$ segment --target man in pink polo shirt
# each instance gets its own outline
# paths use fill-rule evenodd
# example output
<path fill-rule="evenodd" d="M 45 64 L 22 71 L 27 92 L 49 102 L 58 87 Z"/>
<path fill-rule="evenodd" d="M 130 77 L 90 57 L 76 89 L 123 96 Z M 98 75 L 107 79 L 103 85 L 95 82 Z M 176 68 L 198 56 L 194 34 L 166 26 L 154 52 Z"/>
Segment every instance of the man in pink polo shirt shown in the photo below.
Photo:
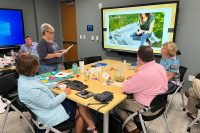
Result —
<path fill-rule="evenodd" d="M 129 115 L 127 111 L 135 112 L 145 107 L 146 106 L 150 106 L 151 101 L 159 94 L 164 93 L 167 91 L 168 87 L 167 88 L 168 82 L 168 81 L 165 69 L 159 64 L 155 62 L 153 53 L 153 49 L 149 46 L 140 46 L 137 57 L 137 62 L 139 69 L 134 76 L 130 77 L 126 80 L 125 81 L 122 86 L 122 92 L 128 94 L 133 94 L 133 98 L 124 100 L 124 101 L 117 106 L 114 110 L 116 114 L 120 116 L 122 120 L 125 120 Z M 137 127 L 134 121 L 130 121 L 125 125 L 126 131 L 124 132 L 129 133 L 139 133 L 140 131 Z M 149 113 L 146 115 L 153 115 L 155 114 Z"/>

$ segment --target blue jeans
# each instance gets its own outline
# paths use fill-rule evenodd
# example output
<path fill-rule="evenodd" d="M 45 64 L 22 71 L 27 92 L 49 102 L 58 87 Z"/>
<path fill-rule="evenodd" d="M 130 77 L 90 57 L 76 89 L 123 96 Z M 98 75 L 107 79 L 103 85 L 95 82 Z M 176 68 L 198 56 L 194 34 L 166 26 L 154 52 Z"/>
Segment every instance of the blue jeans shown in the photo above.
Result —
<path fill-rule="evenodd" d="M 146 33 L 142 34 L 141 39 L 141 46 L 142 44 L 143 46 L 146 41 L 148 37 L 150 37 L 151 34 L 144 34 Z"/>
<path fill-rule="evenodd" d="M 151 36 L 151 34 L 147 33 L 149 34 L 142 33 L 144 34 L 138 35 L 135 33 L 134 33 L 129 37 L 132 37 L 133 40 L 141 40 L 141 44 L 139 45 L 144 45 L 145 41 L 146 43 L 147 38 Z"/>
<path fill-rule="evenodd" d="M 39 70 L 38 69 L 39 74 L 41 74 L 49 72 L 56 71 L 58 67 L 58 64 L 53 64 L 55 65 L 40 65 Z"/>

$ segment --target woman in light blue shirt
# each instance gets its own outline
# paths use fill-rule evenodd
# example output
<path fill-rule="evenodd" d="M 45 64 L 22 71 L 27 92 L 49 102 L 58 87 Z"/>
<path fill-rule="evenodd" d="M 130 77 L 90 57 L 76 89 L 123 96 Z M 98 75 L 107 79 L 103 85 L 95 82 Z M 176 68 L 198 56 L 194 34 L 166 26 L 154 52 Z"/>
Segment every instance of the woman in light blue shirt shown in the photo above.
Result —
<path fill-rule="evenodd" d="M 93 121 L 88 113 L 86 115 L 87 109 L 87 108 L 83 106 L 79 105 L 78 108 L 74 102 L 66 99 L 67 95 L 69 95 L 71 91 L 69 88 L 65 89 L 62 93 L 56 96 L 49 90 L 57 86 L 57 83 L 51 83 L 45 84 L 41 83 L 39 79 L 35 77 L 35 75 L 37 71 L 39 66 L 39 62 L 37 57 L 33 55 L 21 55 L 17 61 L 16 70 L 19 74 L 20 75 L 18 81 L 18 93 L 20 101 L 24 103 L 32 112 L 36 114 L 37 118 L 37 121 L 50 125 L 55 127 L 69 120 L 76 120 L 76 133 L 81 133 L 83 132 L 83 128 L 84 120 L 88 125 L 88 126 L 87 130 L 91 131 L 93 133 L 98 133 L 95 129 L 95 125 Z"/>
<path fill-rule="evenodd" d="M 177 57 L 176 53 L 178 50 L 176 44 L 172 42 L 168 42 L 164 43 L 162 48 L 161 51 L 162 59 L 161 57 L 160 63 L 165 69 L 167 73 L 168 81 L 173 80 L 176 74 L 177 76 L 179 72 L 178 73 L 179 69 L 180 63 L 178 56 Z"/>

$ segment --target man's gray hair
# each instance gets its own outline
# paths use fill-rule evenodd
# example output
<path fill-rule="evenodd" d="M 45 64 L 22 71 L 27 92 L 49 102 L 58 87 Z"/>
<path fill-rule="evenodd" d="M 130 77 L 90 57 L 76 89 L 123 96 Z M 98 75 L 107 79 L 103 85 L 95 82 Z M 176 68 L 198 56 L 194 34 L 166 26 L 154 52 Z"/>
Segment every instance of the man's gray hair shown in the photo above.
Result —
<path fill-rule="evenodd" d="M 45 35 L 45 32 L 49 31 L 49 29 L 53 29 L 53 28 L 50 24 L 46 23 L 44 23 L 42 24 L 40 29 L 43 35 Z"/>

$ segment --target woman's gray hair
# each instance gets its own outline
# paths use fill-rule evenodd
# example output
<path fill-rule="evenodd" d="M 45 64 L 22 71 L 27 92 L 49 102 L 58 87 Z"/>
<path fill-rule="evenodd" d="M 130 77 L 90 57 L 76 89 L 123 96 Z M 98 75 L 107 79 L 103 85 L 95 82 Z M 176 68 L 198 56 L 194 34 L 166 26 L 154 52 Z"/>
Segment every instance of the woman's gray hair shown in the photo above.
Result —
<path fill-rule="evenodd" d="M 45 35 L 45 32 L 49 31 L 49 29 L 53 29 L 53 28 L 50 24 L 46 23 L 44 23 L 42 24 L 40 29 L 43 35 Z"/>
<path fill-rule="evenodd" d="M 166 46 L 167 50 L 169 53 L 171 57 L 176 56 L 176 52 L 178 51 L 177 45 L 173 42 L 169 41 L 171 42 L 167 42 L 163 44 L 163 47 Z"/>

